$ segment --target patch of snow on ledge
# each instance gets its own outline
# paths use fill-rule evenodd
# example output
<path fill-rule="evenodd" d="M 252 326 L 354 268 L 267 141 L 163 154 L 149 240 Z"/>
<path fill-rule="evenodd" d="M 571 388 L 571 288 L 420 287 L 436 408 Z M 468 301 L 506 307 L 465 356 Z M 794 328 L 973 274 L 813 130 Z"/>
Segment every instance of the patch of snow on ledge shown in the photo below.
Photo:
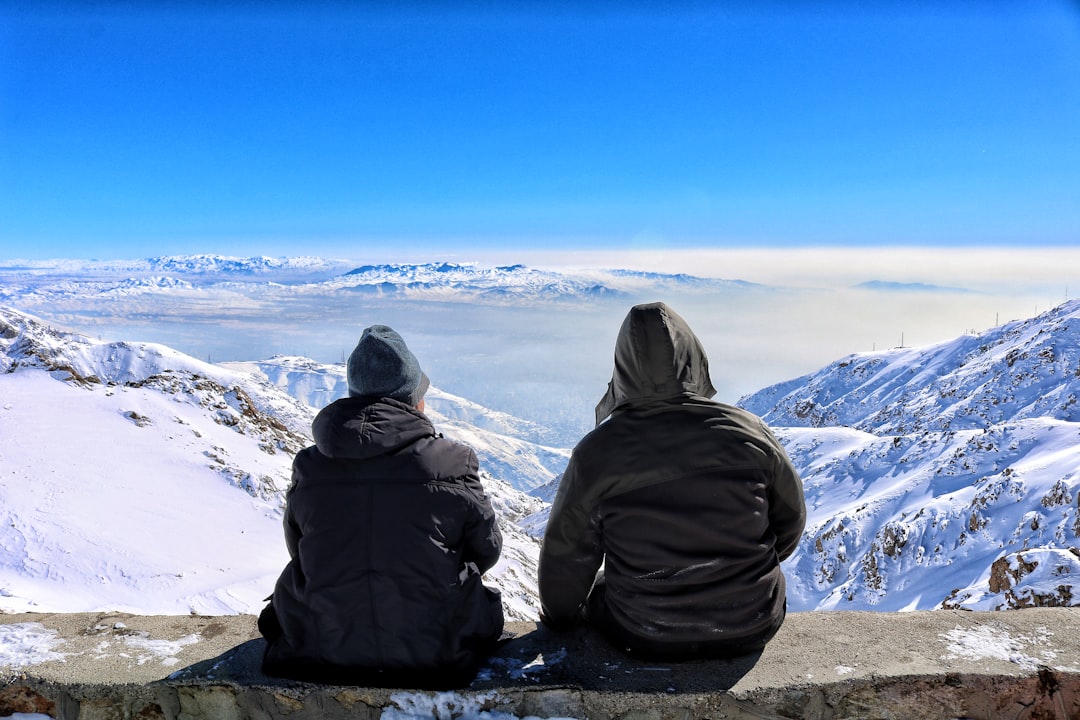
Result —
<path fill-rule="evenodd" d="M 176 657 L 184 646 L 197 643 L 200 637 L 196 634 L 191 634 L 174 641 L 150 638 L 148 633 L 143 632 L 133 635 L 124 636 L 123 641 L 129 647 L 149 653 L 137 658 L 138 664 L 142 665 L 153 657 L 159 658 L 164 666 L 176 665 L 180 661 Z"/>
<path fill-rule="evenodd" d="M 65 659 L 66 654 L 54 652 L 54 648 L 64 642 L 54 630 L 45 628 L 40 622 L 21 623 L 0 625 L 0 666 L 11 668 L 27 667 L 45 662 Z"/>
<path fill-rule="evenodd" d="M 490 692 L 466 696 L 455 692 L 440 692 L 433 695 L 419 692 L 400 692 L 392 695 L 391 700 L 397 707 L 385 708 L 380 716 L 381 720 L 545 720 L 535 716 L 520 717 L 501 711 L 483 709 L 485 705 L 490 705 L 498 700 L 496 693 Z M 571 718 L 548 718 L 546 720 L 575 720 Z"/>
<path fill-rule="evenodd" d="M 1029 655 L 1024 652 L 1025 647 L 1045 645 L 1053 633 L 1042 627 L 1037 629 L 1037 637 L 1019 636 L 1013 637 L 1006 631 L 988 625 L 975 628 L 965 629 L 958 626 L 951 631 L 939 636 L 948 641 L 948 653 L 943 659 L 965 658 L 970 660 L 993 659 L 1014 663 L 1024 670 L 1034 670 L 1041 666 L 1049 664 L 1054 658 L 1055 652 L 1043 650 L 1041 659 Z"/>

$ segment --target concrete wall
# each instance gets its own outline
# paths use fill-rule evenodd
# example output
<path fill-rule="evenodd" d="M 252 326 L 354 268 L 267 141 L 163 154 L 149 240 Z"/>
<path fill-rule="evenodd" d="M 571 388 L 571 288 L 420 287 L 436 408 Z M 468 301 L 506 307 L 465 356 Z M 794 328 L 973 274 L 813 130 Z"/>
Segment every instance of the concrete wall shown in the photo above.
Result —
<path fill-rule="evenodd" d="M 0 615 L 0 717 L 23 711 L 74 720 L 117 718 L 178 720 L 252 718 L 463 718 L 564 717 L 626 720 L 700 718 L 952 718 L 1031 720 L 1080 718 L 1080 608 L 1037 608 L 999 613 L 943 611 L 898 614 L 837 612 L 792 614 L 762 655 L 733 660 L 666 664 L 634 662 L 586 630 L 560 635 L 528 623 L 509 626 L 519 636 L 504 645 L 471 686 L 450 694 L 401 689 L 328 686 L 289 682 L 263 676 L 258 670 L 263 645 L 251 617 L 151 617 L 108 614 Z"/>

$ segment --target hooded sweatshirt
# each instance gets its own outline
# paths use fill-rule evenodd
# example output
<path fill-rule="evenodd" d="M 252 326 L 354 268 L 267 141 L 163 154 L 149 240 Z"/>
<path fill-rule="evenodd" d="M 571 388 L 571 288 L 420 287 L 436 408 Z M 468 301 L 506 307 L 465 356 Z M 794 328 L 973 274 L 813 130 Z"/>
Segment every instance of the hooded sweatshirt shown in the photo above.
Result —
<path fill-rule="evenodd" d="M 684 320 L 662 302 L 633 307 L 620 329 L 615 348 L 615 369 L 606 394 L 597 407 L 597 428 L 578 443 L 561 480 L 546 529 L 539 567 L 539 587 L 544 622 L 559 629 L 578 620 L 603 563 L 605 614 L 629 637 L 640 638 L 652 646 L 744 646 L 772 636 L 785 616 L 785 580 L 778 563 L 794 551 L 806 522 L 802 483 L 786 454 L 761 419 L 747 411 L 714 401 L 705 350 Z"/>
<path fill-rule="evenodd" d="M 480 584 L 481 574 L 496 564 L 502 545 L 494 511 L 479 481 L 476 455 L 469 447 L 441 437 L 421 411 L 392 399 L 344 398 L 323 409 L 312 424 L 316 444 L 296 455 L 284 521 L 286 541 L 291 559 L 276 583 L 271 604 L 281 636 L 270 637 L 263 668 L 268 674 L 326 682 L 440 687 L 464 684 L 502 632 L 503 620 L 500 595 Z"/>

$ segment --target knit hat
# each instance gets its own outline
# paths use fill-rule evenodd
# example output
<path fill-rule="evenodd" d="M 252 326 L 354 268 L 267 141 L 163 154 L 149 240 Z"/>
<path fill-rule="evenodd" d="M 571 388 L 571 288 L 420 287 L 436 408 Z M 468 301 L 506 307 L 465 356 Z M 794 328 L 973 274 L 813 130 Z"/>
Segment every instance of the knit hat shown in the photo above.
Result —
<path fill-rule="evenodd" d="M 418 405 L 429 387 L 429 379 L 422 371 L 416 358 L 396 331 L 386 325 L 374 325 L 364 330 L 356 347 L 348 359 L 347 368 L 348 391 L 351 397 L 377 398 L 388 397 L 414 406 Z"/>

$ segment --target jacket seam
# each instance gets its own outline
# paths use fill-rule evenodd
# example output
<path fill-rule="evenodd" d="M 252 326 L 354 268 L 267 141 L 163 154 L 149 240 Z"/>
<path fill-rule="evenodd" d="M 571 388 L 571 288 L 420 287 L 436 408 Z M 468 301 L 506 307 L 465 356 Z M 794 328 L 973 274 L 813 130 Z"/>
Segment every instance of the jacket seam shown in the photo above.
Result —
<path fill-rule="evenodd" d="M 732 465 L 718 463 L 697 468 L 634 485 L 628 488 L 616 489 L 621 483 L 616 483 L 605 493 L 600 496 L 600 500 L 617 496 L 640 489 L 696 476 L 714 469 L 720 469 L 726 472 L 745 470 L 756 470 L 767 475 L 767 470 L 758 465 L 752 463 Z"/>

